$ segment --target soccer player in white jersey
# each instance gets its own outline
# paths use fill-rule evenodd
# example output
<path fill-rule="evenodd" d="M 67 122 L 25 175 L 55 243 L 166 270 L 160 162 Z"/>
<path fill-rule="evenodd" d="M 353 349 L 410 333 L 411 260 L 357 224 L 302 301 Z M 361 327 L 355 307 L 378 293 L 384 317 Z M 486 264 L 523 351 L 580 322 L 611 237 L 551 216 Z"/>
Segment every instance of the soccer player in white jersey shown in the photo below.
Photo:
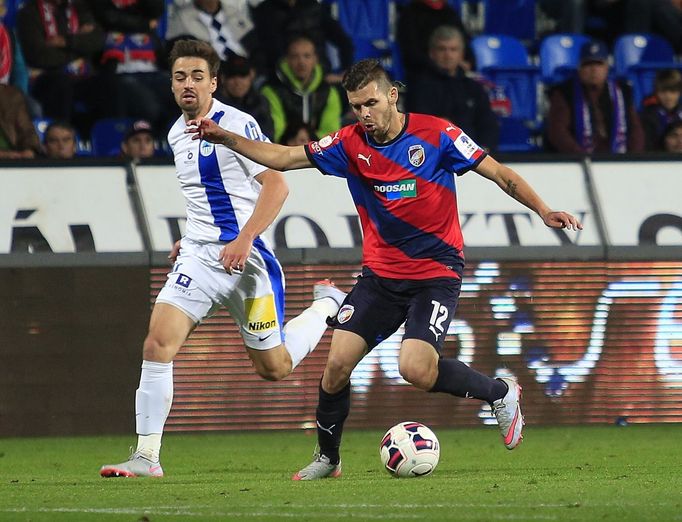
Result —
<path fill-rule="evenodd" d="M 187 121 L 203 117 L 210 118 L 219 125 L 245 137 L 267 141 L 251 116 L 213 99 L 220 59 L 210 45 L 197 40 L 180 40 L 174 46 L 170 54 L 172 92 L 183 114 L 169 131 L 168 140 L 173 151 L 177 174 L 186 201 L 187 221 L 185 237 L 175 245 L 170 256 L 175 264 L 157 298 L 144 344 L 141 377 L 135 400 L 138 447 L 126 462 L 101 467 L 100 474 L 105 477 L 164 476 L 159 457 L 163 428 L 171 406 L 173 394 L 173 359 L 194 327 L 221 306 L 225 306 L 238 325 L 248 354 L 257 373 L 267 380 L 276 381 L 285 378 L 317 344 L 325 330 L 327 317 L 336 315 L 345 294 L 325 280 L 314 285 L 312 305 L 283 328 L 284 304 L 284 278 L 280 264 L 260 234 L 271 224 L 286 199 L 288 189 L 281 173 L 258 164 L 221 145 L 195 140 L 185 132 Z"/>

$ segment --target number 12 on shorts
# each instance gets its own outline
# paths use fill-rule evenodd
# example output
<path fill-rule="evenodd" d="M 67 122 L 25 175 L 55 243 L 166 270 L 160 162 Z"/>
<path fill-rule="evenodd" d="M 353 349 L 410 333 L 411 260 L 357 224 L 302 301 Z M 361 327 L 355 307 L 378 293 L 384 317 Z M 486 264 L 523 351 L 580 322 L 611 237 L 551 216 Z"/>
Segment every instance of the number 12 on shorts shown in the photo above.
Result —
<path fill-rule="evenodd" d="M 448 310 L 446 306 L 437 301 L 432 300 L 433 309 L 429 321 L 429 329 L 434 335 L 437 342 L 444 331 L 443 324 L 448 316 Z"/>

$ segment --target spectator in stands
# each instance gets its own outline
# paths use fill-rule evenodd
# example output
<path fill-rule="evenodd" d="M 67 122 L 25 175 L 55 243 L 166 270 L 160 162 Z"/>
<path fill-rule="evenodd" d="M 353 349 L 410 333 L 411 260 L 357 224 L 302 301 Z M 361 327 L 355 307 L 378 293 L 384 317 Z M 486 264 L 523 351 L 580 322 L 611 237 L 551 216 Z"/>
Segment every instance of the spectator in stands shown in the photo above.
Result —
<path fill-rule="evenodd" d="M 456 27 L 464 37 L 465 43 L 469 42 L 469 37 L 466 32 L 459 14 L 450 6 L 446 0 L 411 0 L 408 4 L 401 8 L 399 12 L 397 26 L 397 37 L 405 70 L 408 89 L 422 71 L 429 68 L 429 62 L 430 51 L 429 46 L 430 36 L 436 28 L 444 25 Z M 466 71 L 471 70 L 473 63 L 473 55 L 468 49 L 461 64 Z"/>
<path fill-rule="evenodd" d="M 91 0 L 96 18 L 107 33 L 101 58 L 103 85 L 99 92 L 102 101 L 101 105 L 109 108 L 106 117 L 135 118 L 148 120 L 157 128 L 165 131 L 175 119 L 176 107 L 169 87 L 170 83 L 169 74 L 166 70 L 166 55 L 163 43 L 156 31 L 159 19 L 164 10 L 164 0 Z"/>
<path fill-rule="evenodd" d="M 85 131 L 95 115 L 91 95 L 99 91 L 93 72 L 93 58 L 101 52 L 104 40 L 104 33 L 94 18 L 87 4 L 82 0 L 26 0 L 18 12 L 17 21 L 18 35 L 26 61 L 34 78 L 30 92 L 42 106 L 43 116 L 47 118 L 74 122 L 76 118 Z M 76 114 L 76 103 L 83 105 Z"/>
<path fill-rule="evenodd" d="M 28 72 L 19 46 L 12 28 L 5 25 L 4 20 L 7 10 L 4 0 L 0 0 L 0 84 L 13 85 L 21 90 L 25 95 L 28 94 Z"/>
<path fill-rule="evenodd" d="M 150 158 L 155 155 L 154 133 L 151 124 L 145 120 L 139 120 L 134 122 L 125 134 L 121 146 L 122 156 L 136 162 L 141 159 Z"/>
<path fill-rule="evenodd" d="M 262 89 L 262 93 L 268 100 L 274 125 L 274 141 L 279 141 L 289 121 L 302 121 L 309 124 L 322 136 L 338 129 L 341 123 L 342 103 L 338 89 L 325 81 L 322 68 L 319 63 L 315 45 L 309 37 L 300 35 L 293 38 L 286 47 L 286 54 L 279 64 L 276 73 Z"/>
<path fill-rule="evenodd" d="M 663 138 L 664 148 L 666 152 L 681 154 L 682 152 L 682 121 L 675 121 L 666 128 Z"/>
<path fill-rule="evenodd" d="M 286 48 L 287 43 L 297 34 L 307 34 L 314 43 L 318 57 L 326 74 L 326 80 L 331 83 L 341 82 L 342 73 L 330 73 L 331 68 L 327 54 L 326 44 L 331 44 L 338 51 L 340 67 L 343 71 L 350 66 L 353 60 L 353 43 L 340 24 L 331 15 L 328 4 L 318 2 L 318 0 L 265 0 L 252 10 L 259 50 L 251 58 L 260 60 L 255 65 L 259 72 L 269 74 L 277 68 L 282 49 Z"/>
<path fill-rule="evenodd" d="M 301 122 L 292 122 L 287 125 L 279 143 L 289 146 L 305 145 L 311 141 L 315 141 L 319 139 L 313 128 L 308 124 Z"/>
<path fill-rule="evenodd" d="M 223 61 L 235 54 L 247 58 L 254 46 L 255 38 L 254 26 L 247 0 L 174 0 L 172 10 L 169 15 L 166 39 L 171 42 L 188 37 L 209 42 Z"/>
<path fill-rule="evenodd" d="M 75 128 L 69 123 L 61 121 L 56 121 L 49 124 L 44 134 L 44 148 L 46 157 L 50 159 L 66 160 L 75 158 L 77 150 L 77 136 Z"/>
<path fill-rule="evenodd" d="M 662 136 L 666 128 L 672 123 L 678 120 L 682 120 L 682 103 L 681 99 L 682 87 L 682 75 L 679 70 L 669 69 L 664 69 L 657 72 L 655 80 L 655 87 L 654 94 L 643 100 L 643 107 L 640 116 L 645 135 L 646 147 L 648 151 L 662 150 L 663 146 Z"/>
<path fill-rule="evenodd" d="M 414 81 L 408 92 L 407 111 L 429 114 L 441 117 L 452 122 L 463 130 L 481 146 L 493 150 L 497 147 L 499 135 L 499 127 L 497 119 L 491 108 L 489 98 L 481 84 L 467 76 L 461 65 L 464 59 L 465 44 L 463 34 L 454 26 L 440 26 L 434 30 L 429 39 L 429 55 L 431 67 L 423 71 Z"/>
<path fill-rule="evenodd" d="M 583 153 L 587 154 L 604 152 L 621 153 L 642 151 L 644 147 L 644 133 L 628 86 L 608 79 L 608 50 L 602 42 L 595 41 L 586 43 L 580 50 L 580 63 L 576 76 L 556 86 L 550 93 L 550 105 L 548 117 L 548 141 L 552 150 L 564 153 Z"/>
<path fill-rule="evenodd" d="M 0 159 L 11 159 L 32 158 L 41 152 L 40 142 L 27 107 L 25 97 L 20 90 L 12 86 L 0 84 Z"/>
<path fill-rule="evenodd" d="M 225 61 L 221 62 L 219 74 L 219 86 L 214 98 L 251 115 L 259 125 L 263 133 L 270 138 L 274 139 L 274 127 L 268 100 L 254 88 L 255 70 L 248 59 L 233 54 Z"/>

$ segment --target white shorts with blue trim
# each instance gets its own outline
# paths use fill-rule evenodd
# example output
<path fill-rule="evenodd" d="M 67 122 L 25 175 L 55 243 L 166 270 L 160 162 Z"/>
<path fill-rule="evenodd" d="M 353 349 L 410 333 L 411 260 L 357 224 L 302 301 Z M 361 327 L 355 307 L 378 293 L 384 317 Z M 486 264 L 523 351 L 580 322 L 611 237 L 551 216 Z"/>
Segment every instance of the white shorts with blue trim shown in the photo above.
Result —
<path fill-rule="evenodd" d="M 228 274 L 219 261 L 219 254 L 224 245 L 217 243 L 200 243 L 184 237 L 181 242 L 181 249 L 172 271 L 168 274 L 166 283 L 158 295 L 155 302 L 170 304 L 180 309 L 197 323 L 211 316 L 221 307 L 225 307 L 240 329 L 240 333 L 247 347 L 259 350 L 268 350 L 283 343 L 284 301 L 285 282 L 282 268 L 271 249 L 260 239 L 256 240 L 242 273 Z"/>

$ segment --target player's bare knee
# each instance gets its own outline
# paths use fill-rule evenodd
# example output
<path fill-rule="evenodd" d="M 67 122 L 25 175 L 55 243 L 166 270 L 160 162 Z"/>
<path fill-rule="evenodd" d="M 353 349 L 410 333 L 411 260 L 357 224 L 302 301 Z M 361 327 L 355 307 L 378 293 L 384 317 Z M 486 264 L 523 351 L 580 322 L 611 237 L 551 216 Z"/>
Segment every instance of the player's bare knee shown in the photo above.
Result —
<path fill-rule="evenodd" d="M 275 367 L 269 367 L 257 366 L 256 369 L 257 374 L 264 379 L 270 381 L 278 381 L 283 379 L 291 373 L 291 369 L 282 365 Z"/>
<path fill-rule="evenodd" d="M 143 359 L 147 361 L 158 362 L 171 362 L 173 358 L 173 351 L 171 347 L 165 344 L 152 335 L 148 335 L 143 344 Z"/>
<path fill-rule="evenodd" d="M 433 386 L 433 381 L 435 380 L 435 376 L 428 366 L 400 365 L 399 372 L 402 378 L 416 387 L 423 390 L 430 390 Z"/>

